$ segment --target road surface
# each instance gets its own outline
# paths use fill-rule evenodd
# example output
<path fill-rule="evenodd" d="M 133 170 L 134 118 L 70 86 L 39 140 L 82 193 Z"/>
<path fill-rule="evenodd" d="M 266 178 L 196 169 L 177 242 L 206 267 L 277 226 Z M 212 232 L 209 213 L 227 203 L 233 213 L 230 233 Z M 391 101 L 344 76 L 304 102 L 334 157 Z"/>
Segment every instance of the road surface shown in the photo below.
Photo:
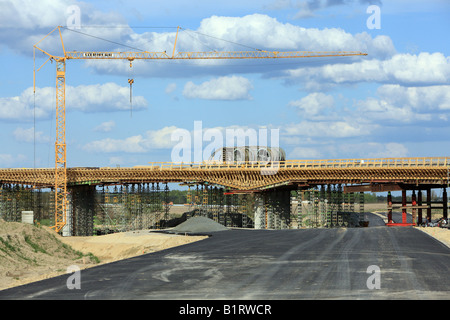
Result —
<path fill-rule="evenodd" d="M 450 249 L 425 233 L 410 227 L 385 227 L 380 218 L 370 214 L 371 223 L 369 228 L 302 229 L 298 230 L 233 230 L 214 232 L 208 239 L 182 246 L 88 269 L 81 271 L 79 281 L 81 288 L 67 289 L 69 274 L 6 290 L 0 292 L 0 299 L 171 299 L 232 299 L 236 300 L 323 299 L 450 299 Z"/>

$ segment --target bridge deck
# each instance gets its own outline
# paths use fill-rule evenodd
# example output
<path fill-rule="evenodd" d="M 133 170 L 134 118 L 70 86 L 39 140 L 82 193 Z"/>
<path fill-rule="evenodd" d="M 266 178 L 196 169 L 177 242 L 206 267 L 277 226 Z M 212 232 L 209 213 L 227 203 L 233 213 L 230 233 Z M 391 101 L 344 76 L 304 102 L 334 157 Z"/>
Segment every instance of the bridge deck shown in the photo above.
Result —
<path fill-rule="evenodd" d="M 387 183 L 399 183 L 415 185 L 427 184 L 448 185 L 449 181 L 450 158 L 444 157 L 419 157 L 413 158 L 344 159 L 340 160 L 290 160 L 265 164 L 253 162 L 229 163 L 210 162 L 185 164 L 166 162 L 155 162 L 145 166 L 137 166 L 129 168 L 103 167 L 81 167 L 67 168 L 67 185 L 88 184 L 115 184 L 156 182 L 183 183 L 204 183 L 215 184 L 239 190 L 262 189 L 274 186 L 290 184 L 299 185 L 338 184 Z M 38 186 L 53 186 L 55 168 L 14 168 L 12 169 L 0 169 L 0 183 L 11 183 Z"/>

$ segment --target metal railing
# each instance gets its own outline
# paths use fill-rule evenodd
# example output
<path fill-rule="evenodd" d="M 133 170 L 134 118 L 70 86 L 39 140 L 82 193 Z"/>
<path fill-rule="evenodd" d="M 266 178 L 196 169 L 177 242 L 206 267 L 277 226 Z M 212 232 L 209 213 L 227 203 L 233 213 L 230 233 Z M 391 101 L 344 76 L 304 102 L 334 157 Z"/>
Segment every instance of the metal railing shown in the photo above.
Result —
<path fill-rule="evenodd" d="M 325 169 L 348 168 L 421 168 L 450 167 L 450 157 L 412 157 L 408 158 L 384 158 L 362 159 L 337 159 L 315 160 L 293 160 L 265 162 L 249 161 L 224 162 L 220 161 L 206 161 L 198 163 L 152 162 L 147 165 L 134 166 L 133 169 L 168 170 L 172 169 L 183 170 L 216 169 L 240 169 L 244 168 L 251 169 L 265 169 L 269 168 L 286 169 Z M 0 171 L 15 172 L 22 170 L 28 171 L 47 172 L 53 168 L 5 168 Z M 122 169 L 129 169 L 131 168 L 101 167 L 103 168 L 92 167 L 67 168 L 70 169 L 109 169 L 113 170 Z"/>
<path fill-rule="evenodd" d="M 235 169 L 265 169 L 269 168 L 284 169 L 328 169 L 351 168 L 424 168 L 447 167 L 450 163 L 450 158 L 444 157 L 417 157 L 413 158 L 384 158 L 362 159 L 340 159 L 318 160 L 293 160 L 265 162 L 247 161 L 226 162 L 216 161 L 207 161 L 199 163 L 152 162 L 145 166 L 136 166 L 133 168 L 139 168 L 157 170 L 197 170 L 208 169 L 212 170 Z"/>

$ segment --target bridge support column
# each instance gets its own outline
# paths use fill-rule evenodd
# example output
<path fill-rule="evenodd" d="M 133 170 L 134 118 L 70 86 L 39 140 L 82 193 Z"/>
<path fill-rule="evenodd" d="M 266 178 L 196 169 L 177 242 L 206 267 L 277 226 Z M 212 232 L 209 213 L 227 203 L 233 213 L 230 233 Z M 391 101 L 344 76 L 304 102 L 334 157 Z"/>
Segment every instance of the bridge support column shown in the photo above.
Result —
<path fill-rule="evenodd" d="M 254 228 L 257 229 L 265 229 L 266 227 L 266 218 L 265 210 L 264 195 L 260 193 L 256 193 L 255 195 L 254 212 L 254 220 L 255 218 L 254 224 Z"/>
<path fill-rule="evenodd" d="M 291 207 L 290 200 L 290 190 L 274 190 L 263 193 L 255 193 L 254 210 L 254 229 L 284 229 L 289 228 Z"/>
<path fill-rule="evenodd" d="M 71 208 L 69 212 L 67 221 L 72 223 L 65 230 L 66 234 L 76 236 L 93 236 L 95 198 L 96 190 L 95 186 L 85 185 L 81 186 L 77 186 L 71 187 L 69 192 L 70 196 L 69 208 Z M 71 215 L 71 221 L 68 220 Z"/>
<path fill-rule="evenodd" d="M 427 207 L 428 205 L 427 210 L 427 222 L 431 222 L 431 188 L 427 188 Z"/>
<path fill-rule="evenodd" d="M 392 219 L 392 198 L 391 193 L 389 190 L 387 198 L 388 212 L 387 217 L 388 223 L 392 223 L 393 222 Z"/>
<path fill-rule="evenodd" d="M 402 190 L 402 223 L 405 224 L 407 223 L 407 215 L 406 208 L 405 208 L 407 203 L 406 202 L 406 190 Z"/>

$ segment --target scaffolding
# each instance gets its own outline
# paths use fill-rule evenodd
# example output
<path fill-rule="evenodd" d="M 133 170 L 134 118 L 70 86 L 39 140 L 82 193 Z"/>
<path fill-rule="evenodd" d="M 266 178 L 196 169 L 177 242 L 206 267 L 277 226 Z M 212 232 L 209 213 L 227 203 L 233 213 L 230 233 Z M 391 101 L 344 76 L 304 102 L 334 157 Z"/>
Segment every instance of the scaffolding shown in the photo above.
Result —
<path fill-rule="evenodd" d="M 297 190 L 297 228 L 324 228 L 343 227 L 360 226 L 360 221 L 364 221 L 364 195 L 362 192 L 362 201 L 360 195 L 360 211 L 358 215 L 355 211 L 355 194 L 351 193 L 343 194 L 342 185 L 338 184 L 336 185 L 321 185 L 314 188 Z"/>

